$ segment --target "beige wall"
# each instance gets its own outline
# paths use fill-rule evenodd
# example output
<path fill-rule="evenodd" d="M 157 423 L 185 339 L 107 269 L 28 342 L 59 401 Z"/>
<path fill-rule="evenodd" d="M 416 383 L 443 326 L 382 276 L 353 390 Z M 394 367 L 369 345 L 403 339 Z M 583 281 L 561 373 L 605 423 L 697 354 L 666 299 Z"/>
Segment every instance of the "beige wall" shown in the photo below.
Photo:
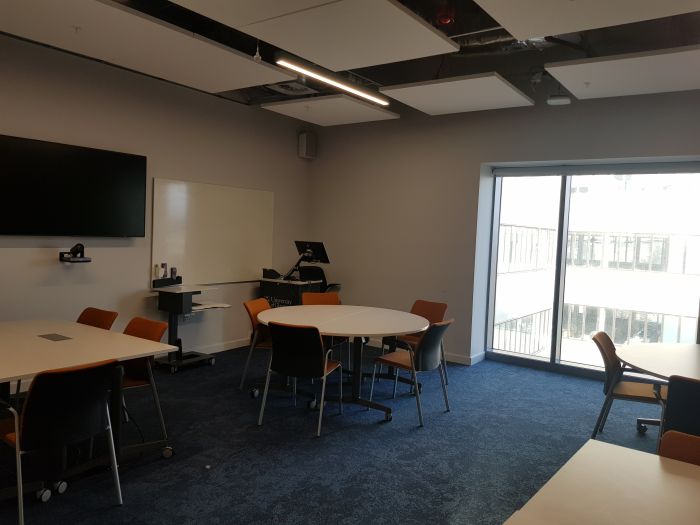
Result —
<path fill-rule="evenodd" d="M 477 217 L 482 164 L 491 162 L 568 160 L 700 155 L 700 92 L 692 92 L 578 102 L 568 107 L 523 108 L 438 117 L 414 114 L 400 120 L 324 129 L 320 137 L 319 156 L 312 164 L 314 203 L 314 235 L 327 243 L 332 263 L 328 276 L 343 283 L 344 302 L 409 309 L 415 297 L 448 302 L 448 315 L 457 318 L 454 327 L 448 332 L 447 349 L 452 360 L 466 362 L 479 360 L 484 349 L 485 279 L 484 263 L 489 241 L 482 227 L 477 233 Z M 479 218 L 483 226 L 488 226 L 489 215 L 482 208 Z M 482 190 L 482 202 L 489 195 Z"/>
<path fill-rule="evenodd" d="M 570 107 L 525 108 L 440 117 L 412 114 L 396 121 L 321 129 L 318 159 L 310 163 L 296 157 L 296 133 L 304 124 L 136 74 L 0 36 L 0 133 L 147 155 L 149 177 L 164 177 L 275 191 L 275 267 L 283 272 L 294 260 L 293 239 L 312 238 L 326 241 L 331 261 L 328 277 L 342 282 L 344 302 L 408 309 L 416 297 L 446 301 L 457 322 L 448 335 L 448 352 L 453 360 L 467 362 L 483 352 L 485 229 L 477 230 L 478 201 L 488 200 L 488 192 L 479 181 L 483 163 L 700 155 L 700 92 L 578 102 Z M 121 311 L 117 329 L 132 315 L 156 316 L 155 301 L 146 293 L 150 272 L 150 209 L 146 239 L 82 239 L 94 261 L 86 265 L 64 265 L 57 262 L 57 252 L 78 241 L 72 238 L 0 237 L 1 320 L 44 317 L 73 319 L 87 303 Z M 208 298 L 233 304 L 233 309 L 199 314 L 182 326 L 185 347 L 213 351 L 244 344 L 250 328 L 240 303 L 254 293 L 253 284 L 224 285 Z M 485 224 L 489 218 L 482 205 L 478 219 Z"/>
<path fill-rule="evenodd" d="M 5 37 L 0 37 L 0 133 L 138 154 L 148 156 L 148 199 L 147 234 L 146 238 L 118 239 L 0 237 L 0 320 L 39 318 L 74 319 L 86 304 L 119 310 L 118 329 L 133 315 L 159 316 L 148 290 L 150 274 L 151 179 L 156 176 L 275 191 L 274 265 L 284 270 L 295 261 L 293 239 L 309 237 L 309 218 L 306 205 L 309 187 L 308 162 L 296 157 L 296 137 L 298 122 L 119 69 Z M 207 298 L 232 304 L 234 308 L 198 314 L 181 326 L 185 347 L 214 351 L 246 343 L 250 324 L 240 303 L 253 295 L 252 284 L 223 285 Z M 92 263 L 70 265 L 58 263 L 58 252 L 79 241 L 86 245 L 86 254 L 94 259 Z"/>

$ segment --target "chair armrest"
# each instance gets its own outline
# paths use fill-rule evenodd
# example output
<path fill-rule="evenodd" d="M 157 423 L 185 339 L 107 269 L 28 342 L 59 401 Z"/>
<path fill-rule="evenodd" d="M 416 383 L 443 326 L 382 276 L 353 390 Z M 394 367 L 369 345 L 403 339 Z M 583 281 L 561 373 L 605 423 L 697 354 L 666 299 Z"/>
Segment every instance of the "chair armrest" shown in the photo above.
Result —
<path fill-rule="evenodd" d="M 337 291 L 341 289 L 341 284 L 339 283 L 327 283 L 325 292 L 326 291 L 331 291 L 332 288 L 336 290 L 333 291 Z"/>

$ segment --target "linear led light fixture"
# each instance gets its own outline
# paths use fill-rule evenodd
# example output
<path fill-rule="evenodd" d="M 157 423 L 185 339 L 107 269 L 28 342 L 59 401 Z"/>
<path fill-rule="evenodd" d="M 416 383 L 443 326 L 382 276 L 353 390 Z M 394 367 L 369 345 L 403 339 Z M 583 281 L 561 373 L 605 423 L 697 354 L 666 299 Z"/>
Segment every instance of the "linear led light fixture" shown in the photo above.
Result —
<path fill-rule="evenodd" d="M 334 80 L 327 76 L 317 73 L 297 64 L 295 64 L 284 59 L 275 60 L 277 65 L 290 69 L 296 72 L 350 93 L 385 107 L 389 105 L 389 101 L 353 87 L 345 83 Z"/>

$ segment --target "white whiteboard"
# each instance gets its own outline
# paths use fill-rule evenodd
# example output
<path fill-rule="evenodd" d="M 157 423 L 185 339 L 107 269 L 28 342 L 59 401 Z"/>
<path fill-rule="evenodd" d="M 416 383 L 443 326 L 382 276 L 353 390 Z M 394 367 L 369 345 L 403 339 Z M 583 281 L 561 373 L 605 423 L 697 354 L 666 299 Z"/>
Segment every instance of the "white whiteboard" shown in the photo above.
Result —
<path fill-rule="evenodd" d="M 162 179 L 154 179 L 153 206 L 152 267 L 166 261 L 169 268 L 175 266 L 186 283 L 207 284 L 256 280 L 260 278 L 262 268 L 272 266 L 274 193 L 268 191 L 250 190 L 218 185 Z"/>

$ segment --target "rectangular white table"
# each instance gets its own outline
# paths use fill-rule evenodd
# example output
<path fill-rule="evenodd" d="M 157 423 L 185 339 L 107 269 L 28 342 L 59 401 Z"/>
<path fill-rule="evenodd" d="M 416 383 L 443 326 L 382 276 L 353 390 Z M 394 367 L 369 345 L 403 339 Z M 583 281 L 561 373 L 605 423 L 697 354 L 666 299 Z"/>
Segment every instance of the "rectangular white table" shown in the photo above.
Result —
<path fill-rule="evenodd" d="M 657 525 L 662 524 L 685 525 L 697 525 L 700 521 L 700 466 L 690 464 L 594 440 L 589 440 L 524 506 L 506 521 L 506 525 L 553 524 L 604 524 Z"/>
<path fill-rule="evenodd" d="M 112 359 L 120 361 L 169 353 L 177 347 L 132 336 L 118 332 L 67 321 L 45 320 L 27 320 L 25 321 L 0 322 L 0 396 L 9 396 L 9 382 L 32 377 L 45 370 L 77 366 Z M 111 413 L 113 431 L 119 457 L 128 449 L 120 447 L 121 419 L 121 392 L 113 392 L 111 403 Z M 0 490 L 0 499 L 14 495 L 14 490 L 5 489 L 6 494 Z M 140 446 L 132 448 L 134 453 L 139 451 Z M 87 462 L 85 470 L 94 464 Z"/>
<path fill-rule="evenodd" d="M 25 321 L 0 322 L 0 383 L 31 377 L 42 371 L 53 369 L 76 366 L 112 359 L 120 361 L 136 358 L 163 354 L 176 350 L 174 346 L 127 335 L 114 331 L 106 330 L 68 321 L 44 320 L 29 320 Z M 68 339 L 50 340 L 41 335 L 57 334 Z"/>

